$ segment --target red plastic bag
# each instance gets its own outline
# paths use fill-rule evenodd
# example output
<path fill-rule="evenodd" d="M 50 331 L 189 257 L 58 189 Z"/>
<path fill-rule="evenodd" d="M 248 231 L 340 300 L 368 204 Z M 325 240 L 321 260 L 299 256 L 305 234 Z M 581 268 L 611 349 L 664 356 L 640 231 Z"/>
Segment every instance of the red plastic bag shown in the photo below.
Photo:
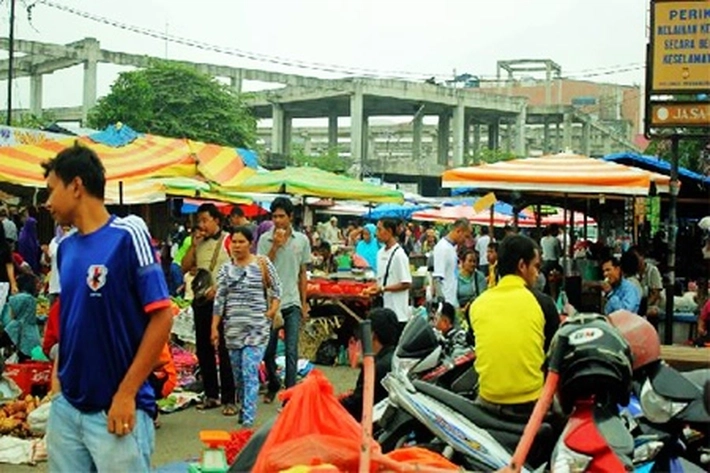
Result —
<path fill-rule="evenodd" d="M 265 472 L 278 471 L 294 465 L 308 465 L 320 463 L 328 463 L 347 471 L 357 470 L 357 463 L 361 448 L 361 426 L 342 406 L 335 396 L 333 388 L 327 378 L 319 370 L 313 370 L 300 384 L 280 394 L 279 399 L 289 399 L 275 423 L 262 448 L 252 471 L 257 472 Z M 379 446 L 373 441 L 373 452 L 380 452 Z"/>

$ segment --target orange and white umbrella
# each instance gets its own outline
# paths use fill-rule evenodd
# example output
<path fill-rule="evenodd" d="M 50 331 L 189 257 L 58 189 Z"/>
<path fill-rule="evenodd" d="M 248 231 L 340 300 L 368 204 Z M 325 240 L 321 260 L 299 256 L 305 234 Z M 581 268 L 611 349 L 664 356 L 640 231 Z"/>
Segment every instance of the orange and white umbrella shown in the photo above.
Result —
<path fill-rule="evenodd" d="M 442 176 L 442 186 L 447 188 L 470 187 L 488 190 L 501 190 L 549 193 L 629 195 L 648 195 L 651 188 L 651 184 L 655 184 L 658 192 L 668 192 L 670 177 L 632 167 L 575 154 L 557 154 L 534 158 L 523 158 L 470 167 L 457 168 L 445 171 Z"/>

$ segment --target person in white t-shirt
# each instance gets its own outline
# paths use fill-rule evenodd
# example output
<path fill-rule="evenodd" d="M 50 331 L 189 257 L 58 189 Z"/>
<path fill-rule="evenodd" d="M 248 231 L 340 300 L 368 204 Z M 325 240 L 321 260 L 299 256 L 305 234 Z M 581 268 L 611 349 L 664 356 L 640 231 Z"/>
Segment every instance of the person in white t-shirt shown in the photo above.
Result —
<path fill-rule="evenodd" d="M 398 225 L 397 220 L 384 218 L 378 221 L 376 232 L 377 240 L 384 245 L 379 250 L 377 256 L 377 286 L 366 291 L 370 296 L 381 295 L 383 299 L 383 307 L 392 310 L 396 315 L 401 326 L 405 325 L 410 316 L 409 301 L 409 291 L 412 281 L 408 257 L 405 251 L 398 243 L 396 238 Z"/>
<path fill-rule="evenodd" d="M 479 255 L 479 270 L 483 272 L 484 274 L 488 274 L 488 266 L 489 264 L 487 258 L 488 246 L 491 241 L 491 237 L 489 235 L 489 228 L 484 226 L 480 228 L 481 235 L 476 239 L 475 249 Z"/>
<path fill-rule="evenodd" d="M 47 291 L 50 304 L 51 305 L 58 296 L 61 290 L 57 265 L 56 256 L 59 244 L 64 238 L 74 232 L 70 226 L 61 226 L 58 227 L 55 235 L 47 246 L 43 254 L 44 262 L 50 266 L 48 285 Z"/>
<path fill-rule="evenodd" d="M 458 286 L 458 259 L 457 246 L 463 244 L 471 235 L 471 226 L 467 219 L 463 218 L 455 221 L 448 234 L 437 243 L 433 252 L 433 260 L 434 270 L 432 274 L 434 282 L 434 296 L 441 299 L 456 308 L 459 307 L 457 290 Z"/>

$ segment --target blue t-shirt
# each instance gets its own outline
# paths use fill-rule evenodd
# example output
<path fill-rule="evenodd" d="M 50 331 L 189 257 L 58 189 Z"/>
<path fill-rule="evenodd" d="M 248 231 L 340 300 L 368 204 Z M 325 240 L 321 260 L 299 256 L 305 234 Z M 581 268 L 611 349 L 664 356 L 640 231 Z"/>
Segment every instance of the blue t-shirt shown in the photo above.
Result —
<path fill-rule="evenodd" d="M 74 407 L 83 412 L 96 412 L 109 409 L 113 398 L 135 357 L 149 321 L 148 313 L 169 305 L 169 295 L 163 271 L 151 246 L 150 235 L 143 220 L 135 216 L 120 218 L 112 216 L 107 224 L 92 233 L 84 235 L 76 233 L 66 238 L 60 243 L 57 260 L 62 288 L 60 309 L 59 374 L 63 395 Z M 135 406 L 152 414 L 155 410 L 155 396 L 147 380 L 139 389 Z"/>

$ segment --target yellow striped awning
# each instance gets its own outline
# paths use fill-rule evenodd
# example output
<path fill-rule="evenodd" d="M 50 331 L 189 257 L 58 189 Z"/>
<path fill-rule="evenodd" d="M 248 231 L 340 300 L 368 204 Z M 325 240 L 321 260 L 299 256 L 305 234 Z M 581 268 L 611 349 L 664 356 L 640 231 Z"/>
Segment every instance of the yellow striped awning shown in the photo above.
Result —
<path fill-rule="evenodd" d="M 44 187 L 45 183 L 41 164 L 55 156 L 62 150 L 77 142 L 94 150 L 100 158 L 106 170 L 107 182 L 139 180 L 150 178 L 178 176 L 191 177 L 197 175 L 197 163 L 186 140 L 160 137 L 152 135 L 142 135 L 126 146 L 113 147 L 97 143 L 86 137 L 71 138 L 41 142 L 37 144 L 0 147 L 0 180 L 26 186 Z"/>
<path fill-rule="evenodd" d="M 470 167 L 457 168 L 445 171 L 442 176 L 442 188 L 470 187 L 485 190 L 501 190 L 549 193 L 631 195 L 648 195 L 653 182 L 659 192 L 668 192 L 670 177 L 636 168 L 576 154 L 557 154 L 533 158 L 523 158 Z"/>

